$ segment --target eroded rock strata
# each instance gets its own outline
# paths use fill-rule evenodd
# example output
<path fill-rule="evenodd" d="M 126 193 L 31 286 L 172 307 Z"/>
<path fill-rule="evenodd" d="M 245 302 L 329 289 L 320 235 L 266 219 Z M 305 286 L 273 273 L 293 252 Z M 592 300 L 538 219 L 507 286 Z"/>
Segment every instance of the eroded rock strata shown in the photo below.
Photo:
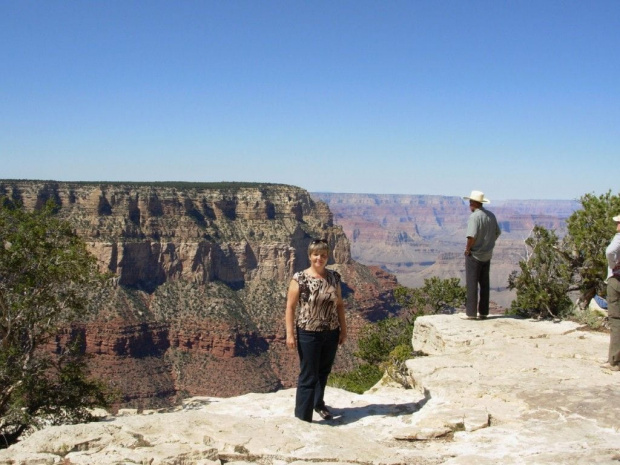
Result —
<path fill-rule="evenodd" d="M 287 285 L 293 273 L 308 266 L 306 250 L 311 238 L 327 238 L 333 250 L 329 265 L 342 273 L 351 337 L 338 356 L 336 370 L 352 367 L 357 330 L 368 321 L 382 318 L 396 310 L 391 292 L 396 284 L 395 278 L 376 267 L 365 267 L 351 259 L 349 242 L 340 226 L 335 225 L 327 204 L 313 200 L 305 190 L 293 186 L 262 184 L 82 183 L 23 181 L 0 181 L 0 193 L 22 203 L 26 209 L 41 208 L 48 200 L 56 204 L 59 216 L 69 221 L 97 259 L 102 271 L 111 273 L 107 285 L 94 297 L 89 318 L 66 329 L 48 349 L 55 350 L 71 339 L 80 336 L 93 373 L 109 382 L 123 394 L 120 405 L 145 408 L 169 405 L 184 397 L 198 395 L 233 396 L 251 392 L 268 392 L 295 385 L 297 354 L 286 349 L 283 318 Z"/>
<path fill-rule="evenodd" d="M 351 194 L 341 193 L 312 193 L 313 198 L 327 203 L 334 216 L 335 224 L 340 225 L 351 242 L 352 258 L 368 265 L 377 265 L 397 276 L 399 282 L 405 286 L 414 287 L 422 286 L 425 279 L 435 276 L 442 278 L 459 277 L 464 282 L 465 275 L 463 255 L 467 222 L 470 213 L 468 202 L 461 197 L 433 195 Z M 525 241 L 536 224 L 553 230 L 560 236 L 566 235 L 566 219 L 582 206 L 575 200 L 496 200 L 492 198 L 491 204 L 484 206 L 497 215 L 502 234 L 496 245 L 492 262 L 491 283 L 491 298 L 501 306 L 508 308 L 515 294 L 508 290 L 508 278 L 511 272 L 519 269 L 518 264 L 526 255 Z"/>

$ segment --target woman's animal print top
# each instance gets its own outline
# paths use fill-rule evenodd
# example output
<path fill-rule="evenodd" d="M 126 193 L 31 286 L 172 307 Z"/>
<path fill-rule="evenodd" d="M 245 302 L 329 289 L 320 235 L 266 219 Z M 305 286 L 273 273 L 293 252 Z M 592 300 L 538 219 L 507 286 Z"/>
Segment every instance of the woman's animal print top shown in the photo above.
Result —
<path fill-rule="evenodd" d="M 298 272 L 294 274 L 293 279 L 298 282 L 300 291 L 299 298 L 299 310 L 297 313 L 296 324 L 298 328 L 309 331 L 324 331 L 338 329 L 339 323 L 337 309 L 337 304 L 338 298 L 337 289 L 340 285 L 341 277 L 339 273 L 331 270 L 326 269 L 327 274 L 325 279 L 311 277 L 304 271 Z"/>

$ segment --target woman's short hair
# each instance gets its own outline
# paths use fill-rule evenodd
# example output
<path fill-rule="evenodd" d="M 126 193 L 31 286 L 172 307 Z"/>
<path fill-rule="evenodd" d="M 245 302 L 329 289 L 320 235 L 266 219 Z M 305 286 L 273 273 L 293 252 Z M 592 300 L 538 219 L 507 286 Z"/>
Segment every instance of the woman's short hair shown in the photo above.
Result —
<path fill-rule="evenodd" d="M 310 242 L 310 243 L 308 247 L 308 255 L 309 257 L 312 253 L 319 252 L 325 252 L 329 253 L 329 246 L 327 241 L 323 239 L 315 239 Z"/>

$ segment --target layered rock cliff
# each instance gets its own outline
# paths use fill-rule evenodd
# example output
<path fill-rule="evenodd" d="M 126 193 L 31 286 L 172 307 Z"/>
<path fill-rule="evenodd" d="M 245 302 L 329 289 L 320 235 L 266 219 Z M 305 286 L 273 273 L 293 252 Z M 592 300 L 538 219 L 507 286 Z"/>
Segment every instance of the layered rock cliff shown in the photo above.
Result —
<path fill-rule="evenodd" d="M 313 200 L 305 190 L 292 186 L 267 184 L 107 183 L 73 183 L 30 181 L 0 181 L 0 193 L 22 203 L 26 209 L 39 208 L 48 201 L 55 203 L 59 216 L 70 222 L 98 260 L 101 270 L 110 273 L 109 282 L 93 299 L 90 317 L 66 330 L 49 349 L 53 350 L 80 335 L 93 373 L 107 380 L 123 394 L 121 405 L 141 408 L 168 405 L 190 395 L 232 396 L 252 392 L 267 392 L 296 384 L 297 354 L 286 349 L 283 319 L 287 285 L 293 273 L 308 266 L 307 247 L 312 238 L 325 238 L 331 245 L 330 267 L 341 272 L 352 338 L 340 352 L 335 370 L 353 366 L 356 331 L 369 320 L 379 319 L 396 310 L 391 292 L 397 280 L 378 268 L 365 267 L 351 259 L 349 243 L 340 226 L 335 225 L 327 204 Z"/>

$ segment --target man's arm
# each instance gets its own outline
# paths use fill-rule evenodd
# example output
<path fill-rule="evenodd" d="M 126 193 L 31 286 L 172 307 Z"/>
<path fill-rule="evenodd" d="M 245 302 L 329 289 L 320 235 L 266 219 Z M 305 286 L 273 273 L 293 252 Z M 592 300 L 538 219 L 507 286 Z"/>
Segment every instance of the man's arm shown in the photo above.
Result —
<path fill-rule="evenodd" d="M 473 237 L 469 237 L 468 235 L 466 244 L 465 253 L 463 253 L 467 256 L 471 254 L 471 249 L 473 246 L 475 242 L 475 238 Z"/>

